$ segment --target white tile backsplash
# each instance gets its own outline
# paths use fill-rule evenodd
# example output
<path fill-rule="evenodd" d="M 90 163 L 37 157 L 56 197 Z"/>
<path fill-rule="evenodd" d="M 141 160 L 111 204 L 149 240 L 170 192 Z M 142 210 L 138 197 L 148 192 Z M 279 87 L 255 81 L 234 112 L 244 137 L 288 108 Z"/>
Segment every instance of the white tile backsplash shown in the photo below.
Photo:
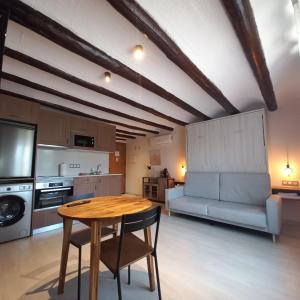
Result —
<path fill-rule="evenodd" d="M 101 163 L 101 169 L 102 173 L 109 173 L 109 153 L 99 152 L 86 151 L 70 149 L 58 149 L 42 148 L 38 148 L 37 153 L 37 176 L 58 176 L 59 163 L 67 163 L 67 176 L 74 176 L 81 172 L 86 173 L 90 172 L 91 168 L 96 169 L 97 165 Z M 80 164 L 80 168 L 70 168 L 69 165 L 72 164 Z"/>

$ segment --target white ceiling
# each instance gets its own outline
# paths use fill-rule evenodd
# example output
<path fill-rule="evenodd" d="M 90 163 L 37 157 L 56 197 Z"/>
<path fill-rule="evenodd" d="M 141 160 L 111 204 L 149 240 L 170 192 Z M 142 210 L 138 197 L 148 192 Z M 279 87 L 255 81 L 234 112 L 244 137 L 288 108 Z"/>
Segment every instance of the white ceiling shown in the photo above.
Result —
<path fill-rule="evenodd" d="M 138 0 L 137 2 L 144 8 L 192 61 L 223 93 L 235 107 L 242 111 L 262 107 L 264 103 L 260 91 L 234 31 L 219 0 Z M 106 53 L 144 76 L 171 93 L 210 117 L 214 117 L 226 115 L 225 110 L 179 68 L 167 58 L 163 52 L 114 9 L 106 0 L 22 0 L 27 4 L 51 18 Z M 179 120 L 189 123 L 196 120 L 195 116 L 149 91 L 113 73 L 112 80 L 108 85 L 103 79 L 105 69 L 63 48 L 41 36 L 9 20 L 6 42 L 6 46 L 30 56 L 84 80 L 110 90 Z M 296 31 L 291 0 L 251 0 L 251 2 L 279 106 L 299 92 L 299 56 Z M 175 128 L 176 124 L 113 99 L 84 88 L 5 56 L 3 63 L 4 71 L 96 104 L 147 120 Z M 131 125 L 157 130 L 157 128 L 106 113 L 78 104 L 4 80 L 1 88 L 82 111 L 98 117 L 122 122 Z M 146 55 L 142 61 L 133 60 L 132 49 L 135 44 L 143 44 Z M 130 129 L 116 126 L 121 129 Z"/>

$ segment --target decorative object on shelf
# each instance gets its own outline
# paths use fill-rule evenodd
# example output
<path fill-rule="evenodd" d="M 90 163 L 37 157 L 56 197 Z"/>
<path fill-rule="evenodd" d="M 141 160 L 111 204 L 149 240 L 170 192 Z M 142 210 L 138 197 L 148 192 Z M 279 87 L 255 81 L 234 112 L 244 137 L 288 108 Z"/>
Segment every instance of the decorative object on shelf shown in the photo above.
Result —
<path fill-rule="evenodd" d="M 167 168 L 164 168 L 164 169 L 160 171 L 160 177 L 165 178 L 169 178 L 170 176 L 169 172 Z"/>
<path fill-rule="evenodd" d="M 143 59 L 144 55 L 144 49 L 142 45 L 138 44 L 136 46 L 135 44 L 134 51 L 133 50 L 135 59 L 139 60 Z"/>
<path fill-rule="evenodd" d="M 147 199 L 164 203 L 165 201 L 165 189 L 171 188 L 175 186 L 175 182 L 174 178 L 154 177 L 143 177 L 143 183 L 142 181 L 143 187 L 143 198 L 147 198 Z"/>
<path fill-rule="evenodd" d="M 105 72 L 104 75 L 105 80 L 108 84 L 111 80 L 111 73 L 109 72 Z"/>

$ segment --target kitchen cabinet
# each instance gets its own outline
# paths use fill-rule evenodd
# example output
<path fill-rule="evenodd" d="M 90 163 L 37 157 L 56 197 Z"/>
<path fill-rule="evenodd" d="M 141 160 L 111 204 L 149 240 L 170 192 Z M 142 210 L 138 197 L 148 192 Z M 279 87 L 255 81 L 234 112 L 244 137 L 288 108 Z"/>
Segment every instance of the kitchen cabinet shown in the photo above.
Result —
<path fill-rule="evenodd" d="M 40 109 L 38 125 L 38 144 L 56 145 L 61 146 L 69 146 L 69 137 L 68 133 L 69 123 L 69 119 L 66 114 L 46 109 Z"/>
<path fill-rule="evenodd" d="M 92 193 L 96 196 L 121 195 L 121 175 L 109 175 L 107 176 L 88 176 L 78 177 L 74 178 L 74 195 L 77 196 L 84 194 Z"/>
<path fill-rule="evenodd" d="M 56 145 L 89 150 L 95 150 L 107 152 L 114 152 L 116 147 L 115 142 L 115 138 L 116 126 L 101 122 L 94 119 L 60 111 L 59 110 L 51 109 L 40 104 L 6 95 L 0 95 L 0 118 L 29 123 L 38 124 L 38 144 Z M 91 137 L 95 138 L 95 147 L 77 147 L 73 145 L 74 134 Z"/>
<path fill-rule="evenodd" d="M 110 152 L 114 152 L 116 148 L 115 136 L 116 132 L 116 127 L 112 125 L 107 124 L 98 122 L 97 127 L 96 147 L 97 150 L 101 151 Z"/>
<path fill-rule="evenodd" d="M 87 136 L 96 137 L 97 135 L 97 122 L 94 121 L 94 120 L 83 117 L 75 116 L 71 116 L 70 119 L 70 127 L 71 133 L 74 133 L 83 135 Z"/>
<path fill-rule="evenodd" d="M 122 179 L 123 175 L 110 175 L 112 176 L 108 176 L 109 180 L 109 189 L 110 195 L 120 195 L 122 192 Z"/>
<path fill-rule="evenodd" d="M 111 179 L 110 176 L 99 176 L 98 179 L 96 186 L 96 191 L 95 195 L 98 196 L 105 196 L 112 195 L 114 194 L 110 192 L 110 188 L 109 183 Z"/>
<path fill-rule="evenodd" d="M 10 120 L 31 123 L 36 124 L 38 119 L 39 105 L 39 104 L 24 100 L 21 100 L 13 97 L 2 95 L 1 94 L 0 103 L 0 118 L 4 118 Z"/>
<path fill-rule="evenodd" d="M 57 207 L 53 208 L 49 208 L 40 210 L 34 210 L 32 216 L 32 230 L 56 224 L 62 223 L 63 220 L 62 219 L 57 213 Z"/>

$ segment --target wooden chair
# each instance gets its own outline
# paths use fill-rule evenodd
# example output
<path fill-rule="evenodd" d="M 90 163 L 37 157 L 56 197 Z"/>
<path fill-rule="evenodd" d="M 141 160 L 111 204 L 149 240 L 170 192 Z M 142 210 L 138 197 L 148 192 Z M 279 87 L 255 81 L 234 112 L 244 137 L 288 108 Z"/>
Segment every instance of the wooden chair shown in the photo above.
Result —
<path fill-rule="evenodd" d="M 91 234 L 90 227 L 85 229 L 74 232 L 71 234 L 70 243 L 77 248 L 78 248 L 78 280 L 77 295 L 77 299 L 80 300 L 81 288 L 81 263 L 82 251 L 82 247 L 90 242 L 90 238 Z M 107 227 L 103 227 L 101 230 L 101 237 L 105 237 L 111 235 L 111 234 L 115 237 L 116 237 L 118 228 L 116 224 L 111 228 Z M 77 196 L 72 197 L 72 201 L 85 199 L 88 198 L 93 198 L 94 194 L 90 193 L 92 194 L 85 194 Z"/>
<path fill-rule="evenodd" d="M 161 207 L 158 206 L 144 212 L 126 215 L 122 217 L 120 236 L 112 238 L 101 243 L 101 248 L 100 259 L 114 275 L 117 279 L 119 300 L 123 299 L 122 298 L 120 276 L 120 270 L 128 266 L 128 284 L 130 284 L 130 265 L 135 262 L 150 255 L 154 257 L 155 261 L 156 275 L 159 299 L 161 300 L 161 293 L 159 275 L 157 256 L 157 252 L 156 252 L 160 219 Z M 153 247 L 132 233 L 146 228 L 156 223 L 156 229 L 154 245 Z"/>

